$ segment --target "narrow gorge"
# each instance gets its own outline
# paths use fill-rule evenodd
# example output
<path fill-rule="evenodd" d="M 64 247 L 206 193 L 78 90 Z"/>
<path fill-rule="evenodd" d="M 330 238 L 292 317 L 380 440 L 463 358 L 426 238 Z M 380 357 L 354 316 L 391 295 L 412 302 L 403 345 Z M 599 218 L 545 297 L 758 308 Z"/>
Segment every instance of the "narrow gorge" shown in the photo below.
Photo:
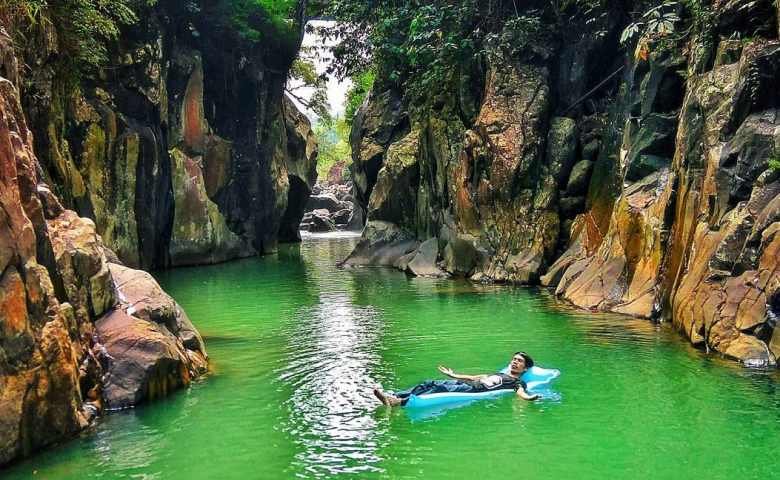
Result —
<path fill-rule="evenodd" d="M 619 357 L 665 387 L 652 366 L 715 383 L 690 388 L 708 399 L 752 374 L 709 372 L 711 358 L 762 375 L 759 388 L 771 392 L 759 415 L 773 414 L 780 346 L 780 8 L 773 0 L 539 0 L 362 2 L 357 0 L 0 0 L 0 466 L 23 477 L 40 451 L 111 426 L 107 418 L 151 402 L 183 390 L 193 397 L 182 424 L 198 403 L 226 397 L 204 434 L 223 428 L 246 475 L 329 478 L 340 474 L 418 478 L 430 446 L 410 453 L 421 429 L 451 424 L 375 416 L 371 389 L 381 382 L 408 382 L 423 374 L 406 364 L 446 344 L 475 365 L 476 350 L 527 343 L 559 362 L 582 362 L 617 337 Z M 165 461 L 148 453 L 115 478 L 146 475 L 147 457 L 159 462 L 150 478 L 166 478 Z M 345 105 L 334 107 L 321 98 L 328 76 L 347 86 Z M 237 406 L 230 390 L 211 397 L 193 389 L 199 382 L 229 385 L 246 404 Z M 646 404 L 714 417 L 712 405 L 671 406 L 658 399 Z M 552 416 L 576 394 L 541 396 Z M 53 479 L 73 474 L 56 455 L 81 457 L 66 448 L 55 454 Z M 201 468 L 202 457 L 179 466 L 205 478 L 224 473 Z M 303 38 L 316 33 L 328 54 L 313 55 Z M 209 458 L 214 439 L 197 438 L 192 451 Z M 269 465 L 255 465 L 255 443 L 289 449 L 258 453 Z M 513 407 L 519 425 L 538 426 L 523 407 Z M 692 354 L 662 333 L 666 324 L 684 339 Z M 504 432 L 502 417 L 492 417 L 504 445 L 518 430 Z M 316 92 L 306 98 L 292 85 L 299 80 Z M 631 419 L 648 424 L 665 412 Z M 538 470 L 552 477 L 583 472 Z M 244 412 L 258 408 L 262 426 Z M 161 429 L 173 438 L 185 427 Z M 474 347 L 475 336 L 494 343 Z M 689 470 L 665 470 L 663 478 Z M 222 357 L 209 357 L 212 343 Z M 722 430 L 702 420 L 698 427 Z M 630 357 L 636 339 L 639 359 Z"/>

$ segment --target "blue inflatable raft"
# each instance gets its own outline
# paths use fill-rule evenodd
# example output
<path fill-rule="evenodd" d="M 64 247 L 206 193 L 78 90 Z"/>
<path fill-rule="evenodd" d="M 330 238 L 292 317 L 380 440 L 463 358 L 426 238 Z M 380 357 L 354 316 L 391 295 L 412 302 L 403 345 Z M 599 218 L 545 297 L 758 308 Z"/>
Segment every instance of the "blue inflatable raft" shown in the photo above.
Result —
<path fill-rule="evenodd" d="M 515 390 L 504 389 L 473 393 L 452 392 L 415 395 L 411 395 L 405 405 L 406 408 L 423 408 L 436 407 L 449 404 L 471 402 L 471 401 L 494 398 L 509 394 L 514 394 Z M 526 383 L 527 387 L 526 391 L 533 394 L 538 392 L 560 375 L 560 371 L 556 369 L 550 369 L 534 366 L 526 371 L 520 378 Z M 508 367 L 500 371 L 503 373 L 508 373 Z"/>

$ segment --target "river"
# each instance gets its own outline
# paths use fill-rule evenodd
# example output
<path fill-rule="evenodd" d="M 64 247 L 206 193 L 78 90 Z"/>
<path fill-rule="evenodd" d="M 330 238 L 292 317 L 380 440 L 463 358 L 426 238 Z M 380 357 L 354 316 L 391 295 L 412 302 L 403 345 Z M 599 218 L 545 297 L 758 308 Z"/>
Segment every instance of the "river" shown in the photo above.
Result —
<path fill-rule="evenodd" d="M 692 348 L 668 326 L 616 316 L 584 313 L 569 309 L 538 289 L 475 285 L 462 281 L 407 278 L 402 272 L 379 268 L 339 269 L 334 266 L 356 243 L 355 237 L 328 235 L 306 238 L 300 246 L 283 247 L 277 255 L 205 267 L 178 269 L 157 275 L 163 286 L 180 302 L 204 336 L 214 371 L 207 378 L 163 401 L 107 416 L 81 437 L 0 472 L 2 478 L 90 479 L 405 478 L 581 478 L 711 478 L 779 478 L 776 459 L 780 436 L 780 397 L 777 372 L 748 370 Z M 488 372 L 504 366 L 516 350 L 527 350 L 540 365 L 562 370 L 545 399 L 531 404 L 510 396 L 440 412 L 419 412 L 381 407 L 370 392 L 375 385 L 401 389 L 428 378 L 439 378 L 436 367 L 440 362 L 464 373 Z"/>

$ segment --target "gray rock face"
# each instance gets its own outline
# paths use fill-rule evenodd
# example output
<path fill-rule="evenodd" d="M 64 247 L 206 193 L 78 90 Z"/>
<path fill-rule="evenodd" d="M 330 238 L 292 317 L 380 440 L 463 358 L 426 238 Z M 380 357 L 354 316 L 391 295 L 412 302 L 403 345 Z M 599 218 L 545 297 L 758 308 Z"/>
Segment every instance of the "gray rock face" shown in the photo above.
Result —
<path fill-rule="evenodd" d="M 371 91 L 356 114 L 353 124 L 350 139 L 352 150 L 353 162 L 350 169 L 354 184 L 355 199 L 365 213 L 368 208 L 369 200 L 380 170 L 384 163 L 384 157 L 389 145 L 407 133 L 409 129 L 407 114 L 404 106 L 398 93 L 393 90 L 387 90 L 382 92 Z"/>
<path fill-rule="evenodd" d="M 566 186 L 566 194 L 572 196 L 584 195 L 587 191 L 594 164 L 588 160 L 582 160 L 573 167 Z"/>
<path fill-rule="evenodd" d="M 351 194 L 352 184 L 318 184 L 316 189 L 318 193 L 310 197 L 305 209 L 306 213 L 304 214 L 299 229 L 315 233 L 329 232 L 339 230 L 352 230 L 362 228 L 361 216 L 354 213 L 363 211 L 357 207 Z"/>
<path fill-rule="evenodd" d="M 321 233 L 335 231 L 336 227 L 334 222 L 331 218 L 329 211 L 325 209 L 319 209 L 313 211 L 308 221 L 308 231 L 315 233 Z"/>
<path fill-rule="evenodd" d="M 311 211 L 319 209 L 324 209 L 330 212 L 334 213 L 340 210 L 340 202 L 335 196 L 329 193 L 310 196 L 306 206 L 306 211 Z"/>
<path fill-rule="evenodd" d="M 420 277 L 445 277 L 447 274 L 437 266 L 437 261 L 439 244 L 437 238 L 431 238 L 422 243 L 412 255 L 411 259 L 406 266 L 406 270 L 413 275 Z"/>
<path fill-rule="evenodd" d="M 381 266 L 394 266 L 400 258 L 416 250 L 419 244 L 412 234 L 399 228 L 395 224 L 379 221 L 374 221 L 367 224 L 362 237 L 355 249 L 343 263 L 347 266 L 374 265 Z"/>

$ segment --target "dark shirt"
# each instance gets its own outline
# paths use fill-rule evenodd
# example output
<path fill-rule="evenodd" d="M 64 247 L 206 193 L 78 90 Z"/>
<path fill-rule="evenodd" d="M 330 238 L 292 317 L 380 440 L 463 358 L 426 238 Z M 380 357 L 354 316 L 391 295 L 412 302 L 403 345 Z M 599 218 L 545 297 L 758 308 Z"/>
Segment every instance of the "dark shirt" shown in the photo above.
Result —
<path fill-rule="evenodd" d="M 484 377 L 479 380 L 466 382 L 472 386 L 475 392 L 481 392 L 493 390 L 508 389 L 517 391 L 521 386 L 525 391 L 526 387 L 526 383 L 519 379 L 503 373 L 496 373 Z"/>

